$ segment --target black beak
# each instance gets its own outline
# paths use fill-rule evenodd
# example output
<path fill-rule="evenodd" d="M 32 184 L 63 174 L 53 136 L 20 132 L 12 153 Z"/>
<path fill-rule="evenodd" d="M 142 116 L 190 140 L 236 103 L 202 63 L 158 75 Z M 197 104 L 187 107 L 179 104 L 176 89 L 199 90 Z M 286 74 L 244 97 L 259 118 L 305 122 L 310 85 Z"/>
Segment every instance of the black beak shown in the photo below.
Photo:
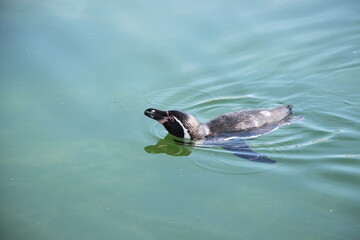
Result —
<path fill-rule="evenodd" d="M 145 110 L 144 114 L 150 118 L 151 118 L 158 121 L 163 119 L 169 116 L 167 111 L 163 111 L 151 108 L 150 108 L 146 110 Z"/>

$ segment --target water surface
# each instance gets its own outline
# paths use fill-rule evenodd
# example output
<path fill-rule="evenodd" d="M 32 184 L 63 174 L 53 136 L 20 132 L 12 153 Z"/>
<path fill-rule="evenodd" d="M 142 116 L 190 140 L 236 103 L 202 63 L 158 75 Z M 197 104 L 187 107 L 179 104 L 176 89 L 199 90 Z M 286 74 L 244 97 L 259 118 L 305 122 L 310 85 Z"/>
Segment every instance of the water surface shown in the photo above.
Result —
<path fill-rule="evenodd" d="M 359 149 L 360 123 L 360 4 L 356 1 L 176 1 L 65 1 L 41 1 L 1 1 L 0 6 L 0 126 L 1 130 L 0 173 L 0 235 L 2 239 L 255 239 L 358 239 L 360 235 L 360 154 Z M 292 104 L 297 115 L 305 115 L 305 121 L 287 126 L 248 142 L 253 149 L 276 160 L 276 164 L 260 164 L 238 158 L 218 148 L 200 148 L 176 144 L 161 126 L 143 115 L 143 111 L 149 107 L 187 111 L 203 122 L 221 114 L 237 110 L 278 106 L 283 104 Z"/>

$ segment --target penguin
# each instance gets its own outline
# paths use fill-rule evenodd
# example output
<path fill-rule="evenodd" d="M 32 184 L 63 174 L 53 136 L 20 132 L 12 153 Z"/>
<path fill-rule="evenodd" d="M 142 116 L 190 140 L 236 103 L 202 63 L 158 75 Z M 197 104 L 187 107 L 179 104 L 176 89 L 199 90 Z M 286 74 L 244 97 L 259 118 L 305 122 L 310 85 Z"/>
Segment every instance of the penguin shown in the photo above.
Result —
<path fill-rule="evenodd" d="M 161 123 L 170 134 L 178 138 L 189 140 L 193 143 L 205 142 L 209 144 L 222 146 L 225 149 L 230 151 L 237 156 L 249 160 L 258 162 L 273 163 L 277 161 L 270 159 L 265 155 L 254 152 L 245 144 L 244 139 L 253 139 L 259 136 L 273 131 L 282 126 L 289 124 L 292 116 L 292 105 L 284 105 L 277 107 L 236 111 L 221 115 L 205 123 L 201 123 L 192 115 L 181 111 L 175 110 L 164 111 L 152 108 L 145 110 L 144 115 Z M 234 145 L 234 139 L 239 139 Z"/>

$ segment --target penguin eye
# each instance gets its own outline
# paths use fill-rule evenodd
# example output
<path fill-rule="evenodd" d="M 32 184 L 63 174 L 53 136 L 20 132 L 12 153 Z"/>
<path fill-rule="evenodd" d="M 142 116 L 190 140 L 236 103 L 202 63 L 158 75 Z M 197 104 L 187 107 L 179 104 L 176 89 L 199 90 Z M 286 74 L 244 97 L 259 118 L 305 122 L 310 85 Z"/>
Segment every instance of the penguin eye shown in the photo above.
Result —
<path fill-rule="evenodd" d="M 169 120 L 172 122 L 176 121 L 175 120 L 172 116 L 169 116 Z"/>

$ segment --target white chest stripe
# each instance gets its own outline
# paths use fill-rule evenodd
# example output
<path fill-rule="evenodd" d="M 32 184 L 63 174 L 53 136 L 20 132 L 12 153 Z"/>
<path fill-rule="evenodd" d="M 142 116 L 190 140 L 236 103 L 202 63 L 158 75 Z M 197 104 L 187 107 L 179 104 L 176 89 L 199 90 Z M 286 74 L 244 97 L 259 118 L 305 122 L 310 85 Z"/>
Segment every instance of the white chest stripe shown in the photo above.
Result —
<path fill-rule="evenodd" d="M 192 139 L 191 138 L 189 134 L 188 131 L 184 126 L 181 121 L 174 116 L 173 117 L 180 125 L 183 129 L 184 134 L 184 138 Z"/>

